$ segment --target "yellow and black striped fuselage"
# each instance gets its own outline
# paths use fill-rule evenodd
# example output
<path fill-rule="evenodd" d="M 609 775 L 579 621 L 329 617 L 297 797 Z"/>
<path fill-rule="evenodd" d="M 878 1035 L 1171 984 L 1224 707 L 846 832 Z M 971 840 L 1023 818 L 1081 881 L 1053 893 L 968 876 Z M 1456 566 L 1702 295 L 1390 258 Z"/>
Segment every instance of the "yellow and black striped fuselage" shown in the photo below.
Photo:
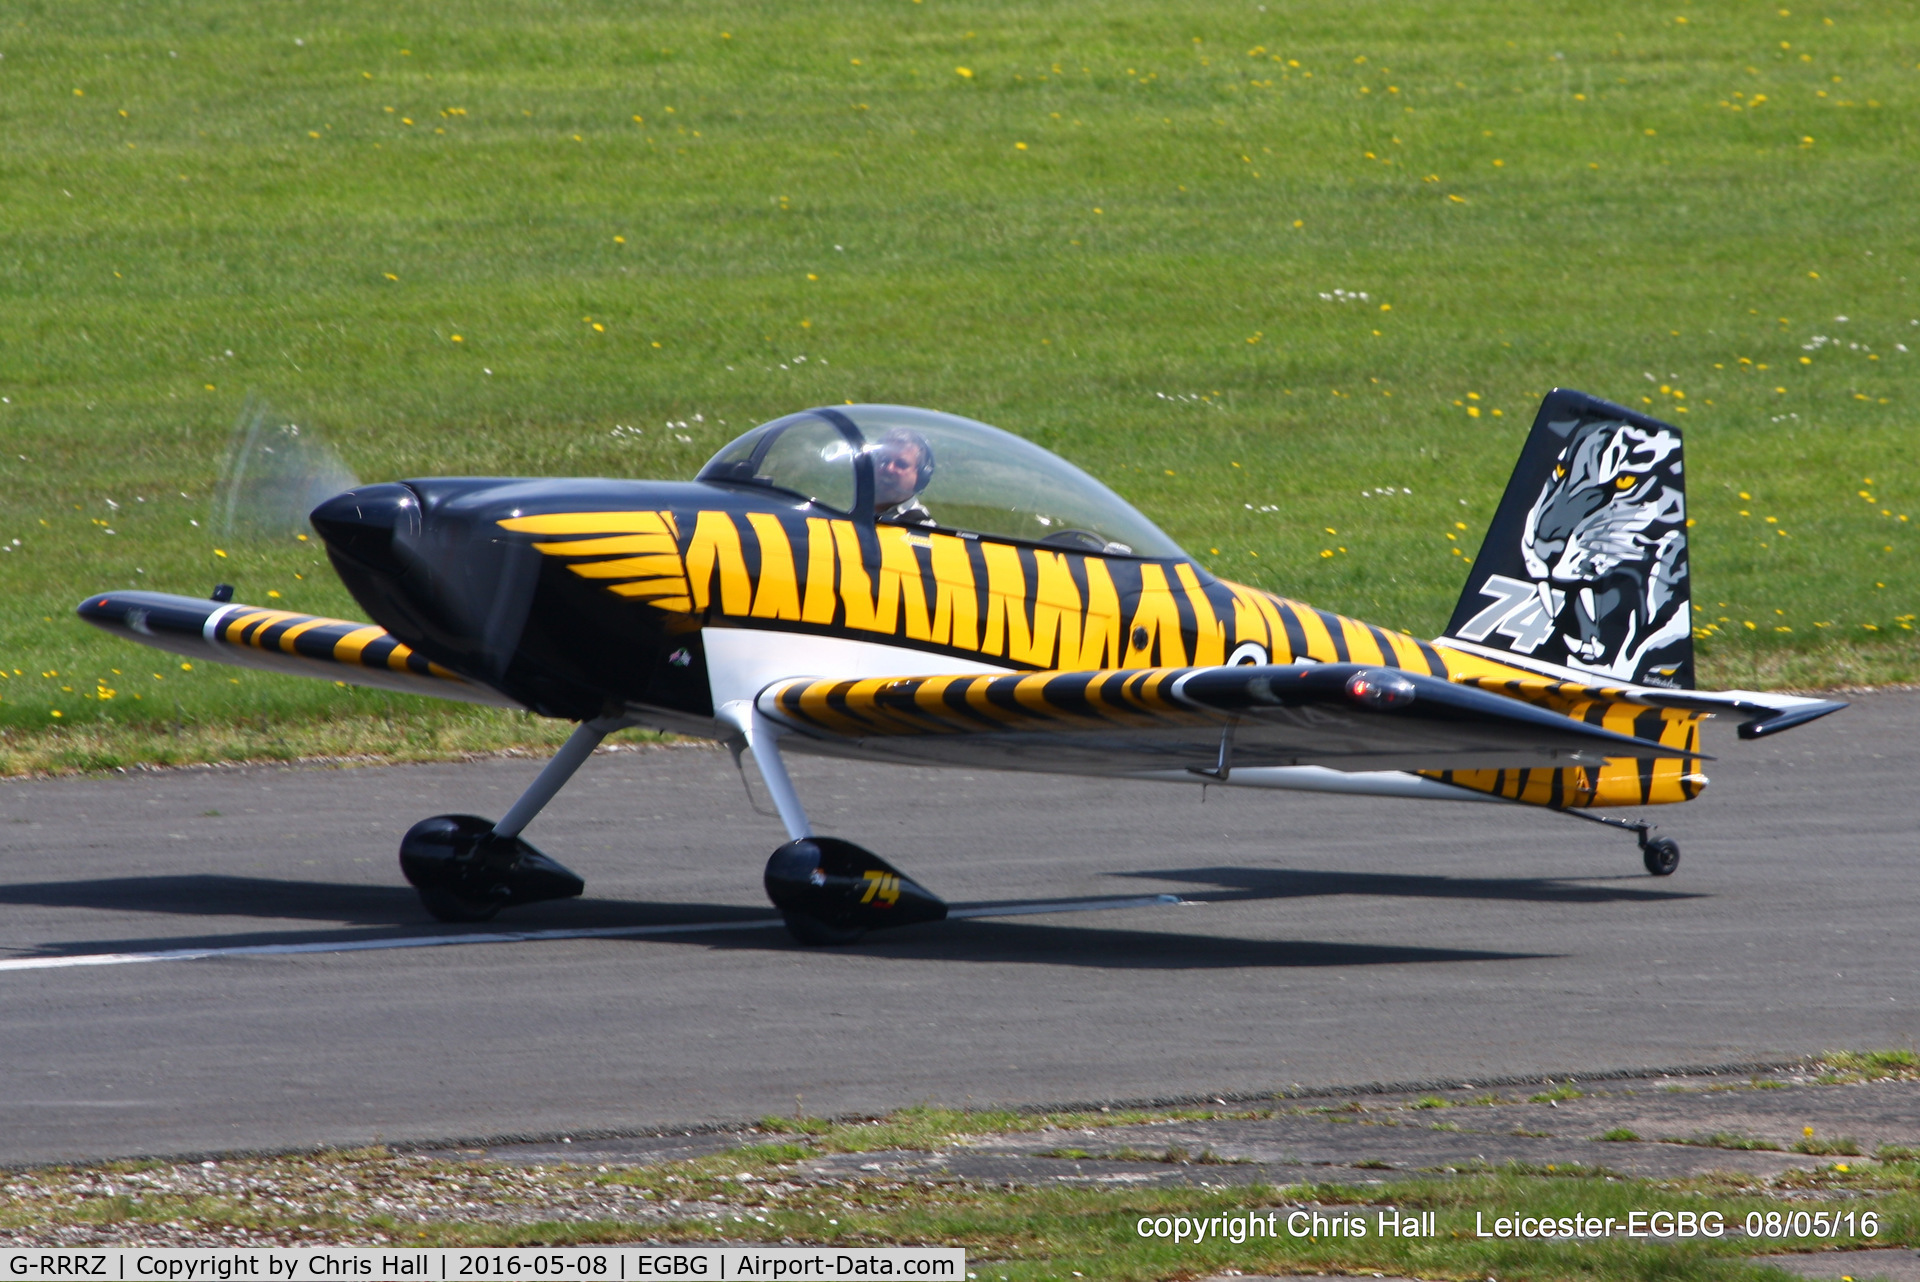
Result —
<path fill-rule="evenodd" d="M 631 485 L 632 494 L 597 493 L 589 503 L 517 502 L 490 517 L 498 531 L 541 559 L 540 591 L 520 649 L 542 661 L 583 648 L 646 654 L 644 664 L 595 663 L 600 680 L 626 670 L 627 680 L 597 694 L 705 716 L 703 633 L 718 628 L 821 635 L 922 652 L 929 675 L 985 663 L 1012 671 L 1093 671 L 1247 663 L 1354 662 L 1432 674 L 1522 698 L 1609 729 L 1687 749 L 1699 748 L 1698 714 L 1624 703 L 1595 688 L 1540 680 L 1538 675 L 1216 577 L 1191 560 L 1144 559 L 988 538 L 934 527 L 868 523 L 757 492 L 718 485 Z M 1679 759 L 1645 762 L 1622 759 L 1601 767 L 1446 772 L 1432 777 L 1520 801 L 1559 807 L 1678 802 L 1695 796 L 1705 780 Z"/>

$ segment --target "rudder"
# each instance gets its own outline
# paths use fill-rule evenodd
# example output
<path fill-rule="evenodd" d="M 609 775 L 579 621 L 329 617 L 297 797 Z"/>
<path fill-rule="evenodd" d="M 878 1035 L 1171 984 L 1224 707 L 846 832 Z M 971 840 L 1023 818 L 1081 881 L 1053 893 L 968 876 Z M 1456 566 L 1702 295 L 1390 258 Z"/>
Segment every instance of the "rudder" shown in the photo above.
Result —
<path fill-rule="evenodd" d="M 1577 391 L 1556 388 L 1545 397 L 1444 636 L 1605 679 L 1678 689 L 1694 688 L 1682 442 L 1679 428 Z"/>

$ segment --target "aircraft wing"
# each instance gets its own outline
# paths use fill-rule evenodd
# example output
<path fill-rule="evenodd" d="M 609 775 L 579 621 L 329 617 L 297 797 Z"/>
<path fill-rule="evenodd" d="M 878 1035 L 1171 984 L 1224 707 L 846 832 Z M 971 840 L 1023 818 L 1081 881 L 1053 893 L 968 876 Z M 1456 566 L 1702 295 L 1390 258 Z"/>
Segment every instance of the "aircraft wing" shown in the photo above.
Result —
<path fill-rule="evenodd" d="M 513 708 L 522 706 L 497 692 L 468 681 L 419 655 L 378 626 L 250 605 L 226 603 L 168 594 L 129 590 L 90 596 L 76 610 L 87 622 L 129 640 L 192 658 L 420 695 Z"/>
<path fill-rule="evenodd" d="M 1227 666 L 775 682 L 755 702 L 762 715 L 827 750 L 938 764 L 1120 774 L 1179 768 L 1218 776 L 1236 767 L 1316 765 L 1344 771 L 1512 769 L 1600 765 L 1605 759 L 1705 759 L 1702 754 L 1605 729 L 1535 704 L 1424 675 L 1352 664 L 1305 664 L 1274 666 Z"/>

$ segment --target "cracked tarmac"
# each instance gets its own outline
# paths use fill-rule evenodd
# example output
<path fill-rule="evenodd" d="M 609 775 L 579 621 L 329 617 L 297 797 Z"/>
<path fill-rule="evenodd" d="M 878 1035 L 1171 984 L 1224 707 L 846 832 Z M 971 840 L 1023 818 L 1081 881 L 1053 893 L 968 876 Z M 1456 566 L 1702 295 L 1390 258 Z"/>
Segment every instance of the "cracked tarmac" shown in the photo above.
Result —
<path fill-rule="evenodd" d="M 1668 1179 L 1726 1170 L 1763 1178 L 1853 1160 L 1850 1154 L 1794 1152 L 1796 1142 L 1843 1146 L 1869 1157 L 1884 1146 L 1920 1151 L 1920 1080 L 1825 1085 L 1800 1075 L 1783 1079 L 1654 1077 L 1568 1085 L 1567 1079 L 1495 1091 L 1470 1088 L 1439 1092 L 1280 1102 L 1273 1116 L 1044 1130 L 967 1138 L 940 1150 L 820 1154 L 801 1161 L 795 1179 L 870 1176 L 1010 1184 L 1286 1185 L 1307 1182 L 1375 1183 L 1406 1176 L 1508 1167 L 1604 1170 L 1618 1175 Z M 804 1137 L 753 1130 L 539 1144 L 511 1144 L 466 1151 L 516 1163 L 589 1162 L 646 1166 L 761 1143 L 805 1143 Z M 1641 1136 L 1638 1142 L 1600 1139 L 1621 1129 Z M 1579 1098 L 1533 1100 L 1531 1096 L 1575 1092 Z"/>

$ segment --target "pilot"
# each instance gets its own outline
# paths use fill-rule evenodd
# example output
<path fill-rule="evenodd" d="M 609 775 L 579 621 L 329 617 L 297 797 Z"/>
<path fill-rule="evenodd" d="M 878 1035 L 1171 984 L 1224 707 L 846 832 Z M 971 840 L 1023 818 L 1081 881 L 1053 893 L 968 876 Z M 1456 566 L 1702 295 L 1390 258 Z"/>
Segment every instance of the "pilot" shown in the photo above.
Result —
<path fill-rule="evenodd" d="M 878 521 L 932 526 L 936 522 L 918 497 L 930 481 L 935 467 L 932 446 L 921 433 L 904 427 L 887 429 L 870 452 L 874 479 L 875 515 Z"/>

